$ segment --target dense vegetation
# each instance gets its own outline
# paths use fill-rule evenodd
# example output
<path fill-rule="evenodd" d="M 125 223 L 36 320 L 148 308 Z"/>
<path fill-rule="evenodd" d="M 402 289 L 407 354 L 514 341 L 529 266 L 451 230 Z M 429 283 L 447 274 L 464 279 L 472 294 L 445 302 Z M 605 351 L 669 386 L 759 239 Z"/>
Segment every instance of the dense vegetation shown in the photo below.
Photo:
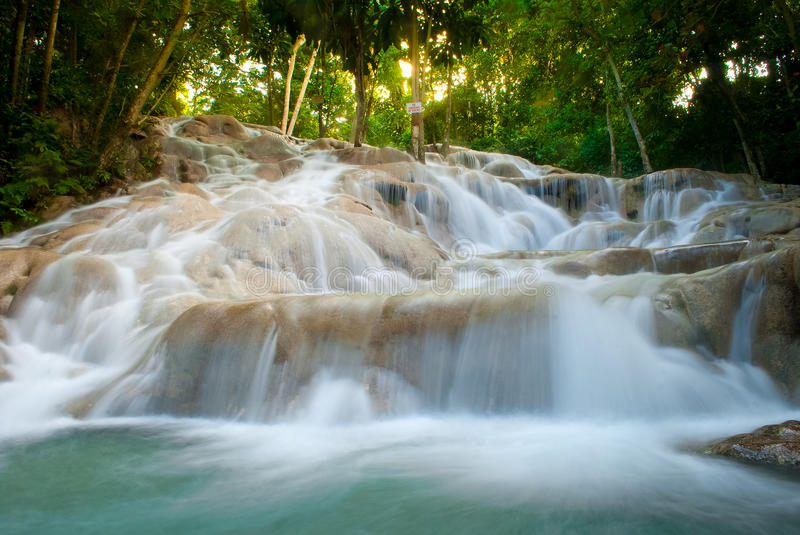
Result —
<path fill-rule="evenodd" d="M 55 194 L 87 195 L 121 171 L 115 164 L 128 138 L 146 116 L 226 112 L 245 122 L 273 124 L 298 137 L 329 136 L 420 151 L 421 143 L 449 143 L 518 154 L 543 164 L 628 177 L 653 168 L 691 166 L 730 172 L 749 172 L 765 179 L 797 183 L 800 164 L 800 63 L 797 32 L 800 1 L 786 0 L 268 0 L 3 0 L 0 30 L 0 78 L 5 88 L 0 111 L 0 220 L 4 233 L 33 220 Z M 404 104 L 424 99 L 426 111 L 413 128 Z M 411 81 L 401 72 L 401 60 L 412 67 Z"/>

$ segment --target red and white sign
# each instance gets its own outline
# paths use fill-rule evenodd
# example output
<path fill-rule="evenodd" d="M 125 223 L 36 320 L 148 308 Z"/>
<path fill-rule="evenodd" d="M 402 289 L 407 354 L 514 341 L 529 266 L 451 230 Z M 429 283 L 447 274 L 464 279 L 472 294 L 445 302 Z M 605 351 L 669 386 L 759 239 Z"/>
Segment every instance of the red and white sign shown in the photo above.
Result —
<path fill-rule="evenodd" d="M 407 114 L 416 114 L 423 113 L 423 106 L 422 102 L 412 102 L 406 104 Z"/>

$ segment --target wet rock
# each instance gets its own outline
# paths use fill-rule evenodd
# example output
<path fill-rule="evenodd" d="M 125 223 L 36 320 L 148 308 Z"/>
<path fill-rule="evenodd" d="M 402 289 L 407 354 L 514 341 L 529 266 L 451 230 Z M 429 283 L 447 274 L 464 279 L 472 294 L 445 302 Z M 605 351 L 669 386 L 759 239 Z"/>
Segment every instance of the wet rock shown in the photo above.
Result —
<path fill-rule="evenodd" d="M 433 276 L 439 264 L 446 258 L 446 254 L 428 237 L 409 233 L 405 230 L 381 219 L 357 213 L 351 213 L 342 216 L 358 230 L 361 237 L 381 258 L 385 263 L 396 268 L 401 268 L 419 278 L 429 278 Z"/>
<path fill-rule="evenodd" d="M 298 155 L 299 151 L 295 148 L 289 145 L 282 136 L 266 132 L 260 136 L 255 137 L 239 145 L 237 150 L 245 157 L 263 163 L 273 163 L 288 159 Z"/>
<path fill-rule="evenodd" d="M 657 272 L 670 274 L 679 273 L 692 273 L 729 264 L 739 260 L 750 241 L 746 240 L 739 240 L 726 242 L 671 247 L 654 250 L 653 255 Z"/>
<path fill-rule="evenodd" d="M 661 190 L 676 192 L 693 189 L 711 191 L 720 190 L 725 183 L 735 182 L 740 192 L 745 198 L 754 200 L 760 198 L 760 194 L 751 175 L 732 175 L 689 168 L 679 168 L 659 171 L 624 181 L 622 190 L 623 208 L 628 217 L 632 219 L 638 218 L 642 213 L 645 196 L 653 192 Z M 696 207 L 702 193 L 686 195 L 686 201 L 681 207 L 682 213 Z M 725 236 L 708 236 L 709 241 L 721 241 Z"/>
<path fill-rule="evenodd" d="M 326 365 L 377 368 L 390 371 L 413 387 L 435 389 L 431 384 L 443 379 L 432 377 L 418 353 L 420 343 L 428 337 L 445 339 L 458 336 L 469 324 L 493 322 L 520 315 L 547 314 L 543 301 L 520 295 L 503 296 L 450 293 L 446 296 L 419 295 L 387 297 L 368 295 L 271 296 L 253 303 L 208 303 L 196 305 L 185 312 L 170 325 L 153 355 L 165 362 L 162 371 L 150 390 L 152 394 L 150 411 L 158 413 L 255 418 L 285 413 L 317 371 Z M 266 397 L 253 403 L 253 383 L 260 375 L 270 382 L 256 393 Z M 272 358 L 265 363 L 272 369 L 267 377 L 259 358 L 266 353 Z"/>
<path fill-rule="evenodd" d="M 694 243 L 701 243 L 709 241 L 719 241 L 736 237 L 758 237 L 776 234 L 786 234 L 800 227 L 800 199 L 787 202 L 773 202 L 761 203 L 745 206 L 724 207 L 707 215 L 699 225 L 699 229 L 691 241 Z"/>
<path fill-rule="evenodd" d="M 689 214 L 705 203 L 710 201 L 712 197 L 711 193 L 705 190 L 699 189 L 690 189 L 681 194 L 679 202 L 679 212 L 681 217 L 685 216 Z"/>
<path fill-rule="evenodd" d="M 541 175 L 545 176 L 549 175 L 568 174 L 574 174 L 573 172 L 562 168 L 556 167 L 549 165 L 535 165 L 536 169 L 540 172 Z"/>
<path fill-rule="evenodd" d="M 219 219 L 224 215 L 223 211 L 216 207 L 206 200 L 196 195 L 177 195 L 169 202 L 167 224 L 171 230 L 176 232 L 189 229 L 207 221 L 214 221 Z"/>
<path fill-rule="evenodd" d="M 610 190 L 608 179 L 599 175 L 575 173 L 558 173 L 539 178 L 505 178 L 504 180 L 521 188 L 529 194 L 537 196 L 550 205 L 561 208 L 570 215 L 578 216 L 587 208 L 594 205 L 599 206 L 613 202 L 612 195 L 616 197 L 616 193 Z"/>
<path fill-rule="evenodd" d="M 351 195 L 342 194 L 337 196 L 326 204 L 326 207 L 335 211 L 341 211 L 365 215 L 375 215 L 372 209 L 368 204 L 357 198 Z"/>
<path fill-rule="evenodd" d="M 299 159 L 292 158 L 292 159 L 283 160 L 278 163 L 280 169 L 283 176 L 285 177 L 290 175 L 302 167 L 304 162 Z"/>
<path fill-rule="evenodd" d="M 133 189 L 132 193 L 139 197 L 162 197 L 173 190 L 170 183 L 164 180 L 158 180 L 152 182 L 143 184 Z"/>
<path fill-rule="evenodd" d="M 93 221 L 86 221 L 88 222 L 79 223 L 65 228 L 65 229 L 37 237 L 31 241 L 31 245 L 42 247 L 43 249 L 50 250 L 60 248 L 68 242 L 80 236 L 84 236 L 94 233 L 104 227 L 100 223 Z"/>
<path fill-rule="evenodd" d="M 12 377 L 8 371 L 1 366 L 0 367 L 0 383 L 5 382 L 12 380 Z"/>
<path fill-rule="evenodd" d="M 99 257 L 79 255 L 70 255 L 62 257 L 56 256 L 56 260 L 39 270 L 35 277 L 30 277 L 29 282 L 17 295 L 8 310 L 9 316 L 14 316 L 24 308 L 31 295 L 48 295 L 49 313 L 55 317 L 59 315 L 63 317 L 74 314 L 74 305 L 92 293 L 106 293 L 118 290 L 119 284 L 116 268 L 112 262 Z"/>
<path fill-rule="evenodd" d="M 491 162 L 484 166 L 483 171 L 492 175 L 500 177 L 514 178 L 515 177 L 524 177 L 523 172 L 514 163 L 500 159 Z"/>
<path fill-rule="evenodd" d="M 24 292 L 29 283 L 37 278 L 42 271 L 51 263 L 61 258 L 60 254 L 34 247 L 24 247 L 26 248 L 0 250 L 0 314 L 6 314 L 12 305 Z"/>
<path fill-rule="evenodd" d="M 409 154 L 390 147 L 385 147 L 379 148 L 362 146 L 353 148 L 342 149 L 333 151 L 333 155 L 337 157 L 339 161 L 346 164 L 361 165 L 376 165 L 397 162 L 412 162 L 413 158 Z"/>
<path fill-rule="evenodd" d="M 208 175 L 208 169 L 201 163 L 189 160 L 181 160 L 178 165 L 178 177 L 180 182 L 189 183 L 195 183 L 204 181 Z"/>
<path fill-rule="evenodd" d="M 724 359 L 730 354 L 735 315 L 742 305 L 743 288 L 748 277 L 763 281 L 763 290 L 758 308 L 755 312 L 752 327 L 752 363 L 766 371 L 788 398 L 800 395 L 800 325 L 795 318 L 800 317 L 800 245 L 788 241 L 774 251 L 722 267 L 698 272 L 694 274 L 674 276 L 665 280 L 658 295 L 654 296 L 657 332 L 661 341 L 669 345 L 703 348 L 713 355 Z"/>
<path fill-rule="evenodd" d="M 272 182 L 277 182 L 283 178 L 283 173 L 280 166 L 278 164 L 270 163 L 268 164 L 260 164 L 255 168 L 254 173 L 258 178 Z"/>
<path fill-rule="evenodd" d="M 330 138 L 318 138 L 304 147 L 303 151 L 335 150 L 349 149 L 353 148 L 353 144 L 343 141 Z"/>
<path fill-rule="evenodd" d="M 744 461 L 760 464 L 788 466 L 800 468 L 800 421 L 790 420 L 780 424 L 764 426 L 750 433 L 739 434 L 707 446 L 703 451 L 707 454 L 729 457 Z"/>
<path fill-rule="evenodd" d="M 468 150 L 460 150 L 450 153 L 446 158 L 446 164 L 454 166 L 462 166 L 471 169 L 480 169 L 484 162 L 480 155 L 474 151 Z"/>
<path fill-rule="evenodd" d="M 177 160 L 185 160 L 202 161 L 205 157 L 205 153 L 203 147 L 188 140 L 175 137 L 166 137 L 161 140 L 161 150 L 162 156 L 170 156 Z M 164 166 L 170 160 L 162 160 L 161 166 Z"/>
<path fill-rule="evenodd" d="M 183 183 L 177 186 L 176 191 L 178 193 L 188 194 L 195 195 L 205 200 L 209 200 L 209 195 L 204 191 L 200 188 L 194 184 L 190 183 Z"/>
<path fill-rule="evenodd" d="M 602 275 L 625 275 L 643 271 L 653 271 L 653 258 L 649 250 L 636 248 L 608 248 L 597 251 L 586 251 L 568 254 L 560 257 L 548 264 L 548 268 L 559 274 L 569 275 L 583 278 L 591 274 Z"/>
<path fill-rule="evenodd" d="M 444 158 L 438 153 L 434 152 L 425 152 L 425 158 L 426 164 L 432 164 L 443 165 L 445 162 Z"/>
<path fill-rule="evenodd" d="M 49 201 L 46 209 L 42 212 L 41 216 L 44 221 L 49 221 L 55 219 L 64 213 L 79 206 L 75 198 L 71 196 L 58 195 Z"/>
<path fill-rule="evenodd" d="M 189 121 L 180 128 L 178 135 L 188 138 L 193 138 L 204 143 L 215 144 L 230 144 L 236 141 L 244 141 L 250 139 L 250 133 L 237 120 L 230 116 L 224 115 L 208 115 L 206 116 L 199 116 Z"/>

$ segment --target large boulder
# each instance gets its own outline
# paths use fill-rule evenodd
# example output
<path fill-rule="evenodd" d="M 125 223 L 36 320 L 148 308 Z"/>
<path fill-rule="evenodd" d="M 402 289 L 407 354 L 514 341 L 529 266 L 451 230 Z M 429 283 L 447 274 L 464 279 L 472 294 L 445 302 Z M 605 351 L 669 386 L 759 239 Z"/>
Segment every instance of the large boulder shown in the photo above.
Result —
<path fill-rule="evenodd" d="M 557 258 L 548 264 L 548 268 L 557 273 L 574 276 L 585 277 L 591 274 L 602 275 L 625 275 L 643 271 L 653 271 L 654 261 L 650 250 L 626 247 L 610 248 L 595 251 L 583 251 L 565 255 Z"/>
<path fill-rule="evenodd" d="M 208 115 L 195 117 L 183 125 L 178 131 L 178 135 L 183 137 L 195 139 L 204 143 L 213 144 L 230 144 L 236 141 L 244 141 L 250 139 L 250 134 L 245 127 L 238 122 L 235 118 L 227 115 Z"/>
<path fill-rule="evenodd" d="M 725 266 L 690 274 L 669 277 L 663 282 L 659 293 L 654 296 L 657 332 L 662 342 L 667 344 L 701 349 L 717 357 L 726 358 L 731 354 L 735 316 L 743 306 L 745 294 L 758 305 L 747 328 L 752 329 L 751 336 L 739 336 L 743 340 L 751 339 L 752 348 L 736 348 L 751 351 L 753 364 L 765 370 L 788 397 L 800 397 L 800 324 L 796 320 L 800 315 L 800 243 L 785 242 L 776 250 Z"/>
<path fill-rule="evenodd" d="M 319 369 L 334 368 L 360 382 L 374 400 L 395 396 L 402 385 L 435 406 L 448 403 L 446 394 L 458 378 L 454 377 L 459 360 L 459 354 L 442 355 L 440 343 L 486 344 L 489 339 L 470 339 L 467 326 L 498 326 L 515 317 L 547 317 L 546 302 L 523 295 L 499 295 L 451 292 L 444 296 L 422 294 L 386 296 L 368 295 L 337 295 L 273 296 L 251 303 L 207 303 L 194 306 L 174 320 L 151 356 L 163 363 L 155 379 L 147 378 L 148 412 L 253 419 L 262 419 L 285 413 L 301 402 L 303 393 Z M 519 374 L 501 374 L 487 367 L 478 380 L 486 380 L 499 393 L 485 400 L 505 396 L 512 402 L 526 403 L 533 387 L 526 379 L 536 378 L 534 369 L 526 370 L 525 381 L 519 381 Z M 136 389 L 112 392 L 111 411 L 125 412 Z M 371 380 L 376 373 L 385 380 L 393 378 L 392 385 Z"/>
<path fill-rule="evenodd" d="M 766 202 L 750 204 L 745 206 L 739 205 L 724 207 L 709 214 L 699 223 L 699 229 L 692 239 L 692 243 L 701 243 L 737 237 L 759 237 L 780 234 L 787 234 L 800 227 L 800 198 L 786 202 Z"/>
<path fill-rule="evenodd" d="M 508 182 L 516 185 L 529 194 L 537 196 L 550 205 L 561 208 L 570 215 L 577 216 L 592 206 L 610 205 L 616 202 L 616 192 L 612 186 L 611 180 L 600 175 L 564 172 L 552 174 L 539 178 L 503 178 Z"/>
<path fill-rule="evenodd" d="M 746 199 L 755 200 L 760 198 L 760 193 L 752 177 L 744 174 L 728 174 L 689 168 L 678 168 L 659 171 L 624 181 L 622 191 L 623 209 L 630 219 L 634 219 L 641 216 L 645 198 L 657 191 L 665 191 L 678 192 L 691 189 L 711 191 L 724 189 L 726 183 L 735 183 L 741 195 Z M 688 211 L 696 206 L 699 199 L 689 196 L 681 210 Z M 711 241 L 719 241 L 724 238 L 719 238 Z"/>
<path fill-rule="evenodd" d="M 60 230 L 40 236 L 31 240 L 31 245 L 41 247 L 47 250 L 59 249 L 66 244 L 77 238 L 84 237 L 84 240 L 77 240 L 84 242 L 92 234 L 103 228 L 103 225 L 95 221 L 87 221 L 81 223 L 75 224 Z"/>
<path fill-rule="evenodd" d="M 703 451 L 707 454 L 724 456 L 744 461 L 760 464 L 800 467 L 800 421 L 790 420 L 780 424 L 763 426 L 750 433 L 736 435 L 707 446 Z"/>
<path fill-rule="evenodd" d="M 273 163 L 288 159 L 298 155 L 299 151 L 295 148 L 287 143 L 284 137 L 269 132 L 265 132 L 260 135 L 246 141 L 238 146 L 239 152 L 245 157 L 258 162 L 267 163 Z"/>
<path fill-rule="evenodd" d="M 16 297 L 22 295 L 29 283 L 37 278 L 43 269 L 63 255 L 35 247 L 26 247 L 15 249 L 6 249 L 0 250 L 0 314 L 7 313 Z"/>
<path fill-rule="evenodd" d="M 510 178 L 525 176 L 518 166 L 508 160 L 498 159 L 488 163 L 487 165 L 483 167 L 483 171 L 494 176 Z"/>
<path fill-rule="evenodd" d="M 373 147 L 361 146 L 363 147 L 348 148 L 335 150 L 331 153 L 337 157 L 339 161 L 346 164 L 361 165 L 376 165 L 397 162 L 412 162 L 413 158 L 409 154 L 390 147 L 377 148 Z"/>
<path fill-rule="evenodd" d="M 329 138 L 318 138 L 304 147 L 302 151 L 317 151 L 336 150 L 349 149 L 353 148 L 353 144 L 348 142 Z"/>

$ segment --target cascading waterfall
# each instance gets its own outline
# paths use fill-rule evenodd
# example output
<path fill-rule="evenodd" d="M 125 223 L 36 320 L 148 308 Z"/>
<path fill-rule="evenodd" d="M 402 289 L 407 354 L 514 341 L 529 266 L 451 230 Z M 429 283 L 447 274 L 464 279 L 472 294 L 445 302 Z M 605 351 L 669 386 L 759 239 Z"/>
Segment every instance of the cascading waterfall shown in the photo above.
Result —
<path fill-rule="evenodd" d="M 139 532 L 158 526 L 168 530 L 318 532 L 323 525 L 335 531 L 364 522 L 365 529 L 503 531 L 529 526 L 586 533 L 607 519 L 620 531 L 760 532 L 798 520 L 798 483 L 691 453 L 691 445 L 791 415 L 768 375 L 751 363 L 752 329 L 767 283 L 749 270 L 733 322 L 730 354 L 708 357 L 706 350 L 665 345 L 655 327 L 654 298 L 671 275 L 645 272 L 576 278 L 550 267 L 576 250 L 622 246 L 655 247 L 689 243 L 705 215 L 743 199 L 734 184 L 676 187 L 661 177 L 644 180 L 641 218 L 625 218 L 622 180 L 548 181 L 528 161 L 460 151 L 441 164 L 420 165 L 403 159 L 366 165 L 345 162 L 341 152 L 290 146 L 271 133 L 253 128 L 231 145 L 203 143 L 180 134 L 191 119 L 170 122 L 162 146 L 204 168 L 205 178 L 190 190 L 160 177 L 125 196 L 113 197 L 0 241 L 2 249 L 47 245 L 58 255 L 13 301 L 0 341 L 0 365 L 12 378 L 0 384 L 0 523 L 16 531 L 70 531 L 98 511 L 121 522 L 121 532 Z M 36 513 L 34 495 L 48 484 L 84 497 L 80 502 L 51 497 L 62 527 Z M 539 190 L 500 179 L 487 171 L 503 163 L 513 163 Z M 246 152 L 269 142 L 285 153 L 277 163 Z M 555 201 L 573 195 L 581 212 L 568 215 Z M 53 475 L 51 467 L 73 463 L 81 474 Z M 118 487 L 111 472 L 149 497 Z"/>

